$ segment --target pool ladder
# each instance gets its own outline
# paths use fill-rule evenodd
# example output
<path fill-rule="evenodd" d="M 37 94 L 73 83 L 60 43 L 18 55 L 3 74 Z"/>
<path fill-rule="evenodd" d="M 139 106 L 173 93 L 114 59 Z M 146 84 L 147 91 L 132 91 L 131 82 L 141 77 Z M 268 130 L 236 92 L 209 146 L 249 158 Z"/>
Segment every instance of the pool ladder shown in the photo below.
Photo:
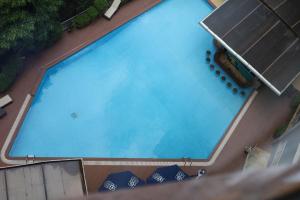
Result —
<path fill-rule="evenodd" d="M 35 156 L 33 155 L 27 155 L 26 160 L 26 164 L 34 164 L 35 158 Z"/>
<path fill-rule="evenodd" d="M 182 158 L 184 162 L 184 166 L 192 166 L 193 161 L 191 160 L 193 159 L 186 157 L 184 157 Z"/>

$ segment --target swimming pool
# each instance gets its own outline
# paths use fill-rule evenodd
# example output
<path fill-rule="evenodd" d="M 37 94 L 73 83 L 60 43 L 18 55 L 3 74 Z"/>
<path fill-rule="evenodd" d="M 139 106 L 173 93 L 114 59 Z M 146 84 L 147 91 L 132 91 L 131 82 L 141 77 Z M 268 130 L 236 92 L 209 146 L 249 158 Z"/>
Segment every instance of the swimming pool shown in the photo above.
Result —
<path fill-rule="evenodd" d="M 206 49 L 213 50 L 212 37 L 199 26 L 198 22 L 211 12 L 211 7 L 203 0 L 165 0 L 157 6 L 114 31 L 49 69 L 42 81 L 21 127 L 9 153 L 13 157 L 32 155 L 39 157 L 87 157 L 110 158 L 148 158 L 171 159 L 186 157 L 196 159 L 204 159 L 208 158 L 222 137 L 231 122 L 247 98 L 234 94 L 225 85 L 209 68 L 205 61 Z"/>

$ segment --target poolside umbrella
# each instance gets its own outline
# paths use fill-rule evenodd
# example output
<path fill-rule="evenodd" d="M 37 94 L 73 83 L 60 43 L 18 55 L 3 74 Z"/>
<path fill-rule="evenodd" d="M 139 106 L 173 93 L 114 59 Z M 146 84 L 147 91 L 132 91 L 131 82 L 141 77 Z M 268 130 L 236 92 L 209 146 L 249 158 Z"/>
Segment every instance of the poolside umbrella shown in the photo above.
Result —
<path fill-rule="evenodd" d="M 163 167 L 162 167 L 155 170 L 149 178 L 148 176 L 147 183 L 148 184 L 157 184 L 166 182 L 179 181 L 177 182 L 182 181 L 190 177 L 181 169 L 181 168 L 176 165 L 171 166 Z"/>
<path fill-rule="evenodd" d="M 145 182 L 129 171 L 123 171 L 125 172 L 114 173 L 110 174 L 103 183 L 101 187 L 100 187 L 98 191 L 102 192 L 107 191 L 115 191 L 120 189 L 124 189 L 129 188 L 127 189 L 132 189 L 138 186 L 141 186 L 145 184 Z"/>

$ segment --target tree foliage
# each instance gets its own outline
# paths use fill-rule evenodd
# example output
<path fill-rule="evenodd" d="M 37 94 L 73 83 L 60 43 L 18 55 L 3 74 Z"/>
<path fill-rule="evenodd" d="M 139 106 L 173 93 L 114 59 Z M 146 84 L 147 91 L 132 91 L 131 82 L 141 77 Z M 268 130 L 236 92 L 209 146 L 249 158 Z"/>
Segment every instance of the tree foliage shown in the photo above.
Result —
<path fill-rule="evenodd" d="M 87 14 L 89 13 L 85 12 L 83 13 L 79 14 L 81 15 L 76 16 L 74 20 L 75 26 L 75 27 L 80 29 L 81 28 L 85 27 L 86 26 L 91 22 L 91 17 Z"/>
<path fill-rule="evenodd" d="M 98 15 L 99 14 L 97 10 L 94 6 L 90 6 L 87 10 L 88 11 L 86 11 L 88 15 L 89 15 L 92 20 L 96 19 L 96 18 Z"/>
<path fill-rule="evenodd" d="M 1 52 L 8 50 L 18 50 L 31 51 L 36 49 L 38 50 L 46 46 L 48 40 L 54 33 L 58 32 L 57 26 L 61 26 L 58 23 L 58 11 L 63 2 L 62 0 L 0 0 L 0 46 Z"/>
<path fill-rule="evenodd" d="M 21 40 L 28 39 L 32 39 L 35 25 L 34 24 L 34 16 L 28 11 L 27 6 L 27 1 L 18 1 L 0 0 L 0 31 L 1 29 L 0 36 L 0 49 L 7 50 L 11 49 L 17 46 L 17 42 Z"/>
<path fill-rule="evenodd" d="M 23 60 L 20 58 L 34 52 L 36 52 L 52 44 L 62 33 L 62 29 L 58 19 L 58 12 L 64 0 L 0 0 L 0 75 L 0 91 L 7 89 L 9 85 L 13 82 L 22 64 L 19 60 Z"/>
<path fill-rule="evenodd" d="M 95 6 L 99 13 L 103 13 L 108 7 L 109 5 L 107 1 L 105 0 L 95 0 L 94 2 L 94 6 Z"/>

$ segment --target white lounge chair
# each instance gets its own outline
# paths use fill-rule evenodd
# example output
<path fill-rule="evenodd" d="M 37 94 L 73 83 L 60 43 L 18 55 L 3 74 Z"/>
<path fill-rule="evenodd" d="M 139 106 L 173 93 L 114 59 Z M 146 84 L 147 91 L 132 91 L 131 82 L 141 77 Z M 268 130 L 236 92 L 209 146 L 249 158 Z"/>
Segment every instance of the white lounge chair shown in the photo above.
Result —
<path fill-rule="evenodd" d="M 267 167 L 270 157 L 271 154 L 268 152 L 264 150 L 257 147 L 251 147 L 250 150 L 251 148 L 250 152 L 248 152 L 246 160 L 244 165 L 244 169 L 242 170 L 257 169 L 262 169 Z"/>
<path fill-rule="evenodd" d="M 121 0 L 114 0 L 112 4 L 109 9 L 105 12 L 104 16 L 109 19 L 111 19 L 111 18 L 115 13 L 119 7 L 121 3 Z"/>
<path fill-rule="evenodd" d="M 2 108 L 7 105 L 13 101 L 11 97 L 8 95 L 3 96 L 5 97 L 0 98 L 0 108 Z"/>

